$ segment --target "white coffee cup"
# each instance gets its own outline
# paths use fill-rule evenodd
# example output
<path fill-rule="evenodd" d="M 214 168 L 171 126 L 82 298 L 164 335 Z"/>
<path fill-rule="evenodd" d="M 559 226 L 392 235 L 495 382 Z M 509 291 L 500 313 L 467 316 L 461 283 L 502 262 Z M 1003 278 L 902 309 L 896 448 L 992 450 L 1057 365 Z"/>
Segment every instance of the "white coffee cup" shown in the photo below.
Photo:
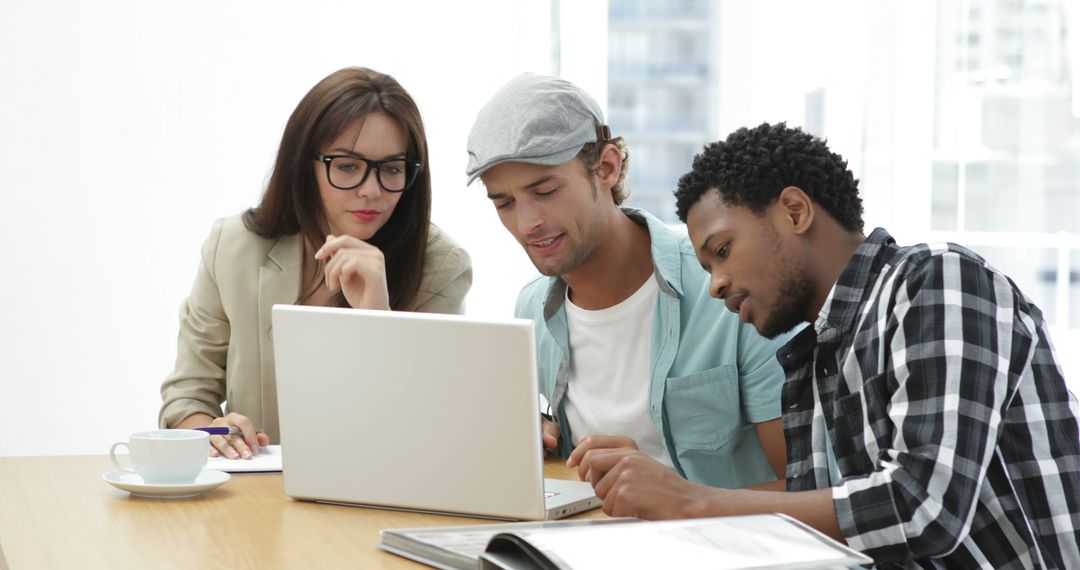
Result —
<path fill-rule="evenodd" d="M 209 434 L 203 431 L 180 429 L 162 429 L 136 433 L 131 435 L 128 442 L 117 442 L 110 448 L 110 459 L 117 469 L 130 473 L 137 473 L 147 484 L 172 484 L 193 483 L 206 464 L 209 450 Z M 121 465 L 116 456 L 118 446 L 127 447 L 134 470 Z"/>

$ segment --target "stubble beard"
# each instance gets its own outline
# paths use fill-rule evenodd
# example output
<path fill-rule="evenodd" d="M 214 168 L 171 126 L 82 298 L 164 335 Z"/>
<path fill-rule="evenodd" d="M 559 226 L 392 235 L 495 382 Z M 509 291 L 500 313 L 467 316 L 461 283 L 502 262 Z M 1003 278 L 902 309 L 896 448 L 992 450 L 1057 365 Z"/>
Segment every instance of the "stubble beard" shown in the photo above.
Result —
<path fill-rule="evenodd" d="M 812 299 L 812 291 L 811 284 L 802 265 L 787 256 L 780 255 L 779 248 L 773 253 L 778 255 L 781 261 L 780 266 L 785 268 L 781 276 L 778 290 L 778 297 L 768 313 L 760 334 L 770 340 L 790 330 L 805 320 L 805 316 Z"/>
<path fill-rule="evenodd" d="M 568 274 L 587 260 L 594 252 L 596 240 L 590 237 L 578 243 L 572 243 L 569 235 L 564 234 L 563 238 L 566 242 L 562 245 L 567 250 L 564 256 L 558 259 L 539 260 L 530 253 L 530 259 L 538 271 L 545 276 L 560 276 Z"/>
<path fill-rule="evenodd" d="M 593 201 L 593 210 L 586 219 L 591 221 L 586 228 L 578 224 L 582 238 L 576 242 L 572 240 L 570 235 L 564 232 L 563 236 L 566 253 L 562 259 L 551 259 L 547 265 L 543 265 L 532 253 L 528 252 L 530 259 L 538 271 L 545 276 L 556 277 L 565 275 L 576 269 L 591 257 L 600 241 L 601 225 L 598 220 L 600 216 L 597 194 L 598 190 L 595 181 L 589 178 Z"/>

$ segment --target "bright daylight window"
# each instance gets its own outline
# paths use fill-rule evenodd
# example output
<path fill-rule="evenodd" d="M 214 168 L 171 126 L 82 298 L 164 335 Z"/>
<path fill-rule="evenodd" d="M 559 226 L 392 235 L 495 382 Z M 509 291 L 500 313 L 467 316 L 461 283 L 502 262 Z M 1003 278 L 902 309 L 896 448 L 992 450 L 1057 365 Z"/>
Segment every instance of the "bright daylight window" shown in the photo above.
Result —
<path fill-rule="evenodd" d="M 927 3 L 803 2 L 796 0 L 759 0 L 743 3 L 696 0 L 608 0 L 608 111 L 613 133 L 626 137 L 632 156 L 630 203 L 675 223 L 672 189 L 702 145 L 741 127 L 782 120 L 822 137 L 848 160 L 865 198 L 867 227 L 884 226 L 902 243 L 947 240 L 965 244 L 1012 277 L 1045 313 L 1068 378 L 1080 376 L 1080 360 L 1072 349 L 1080 340 L 1080 72 L 1080 7 L 1075 0 L 941 0 Z"/>

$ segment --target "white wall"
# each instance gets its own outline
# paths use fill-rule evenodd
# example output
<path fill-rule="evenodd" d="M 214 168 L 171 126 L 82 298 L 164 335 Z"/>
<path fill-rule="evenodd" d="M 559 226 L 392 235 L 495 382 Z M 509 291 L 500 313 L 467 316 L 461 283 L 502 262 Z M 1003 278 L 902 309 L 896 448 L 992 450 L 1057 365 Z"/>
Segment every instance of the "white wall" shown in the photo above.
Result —
<path fill-rule="evenodd" d="M 298 3 L 281 1 L 89 2 L 53 0 L 6 4 L 0 23 L 0 244 L 5 269 L 0 288 L 0 455 L 103 453 L 110 442 L 155 425 L 161 382 L 174 363 L 178 308 L 194 277 L 200 246 L 214 219 L 254 205 L 263 189 L 286 118 L 304 93 L 322 77 L 344 66 L 363 65 L 394 75 L 418 101 L 428 129 L 435 186 L 434 220 L 473 253 L 476 278 L 467 311 L 485 316 L 510 315 L 518 288 L 534 271 L 521 249 L 502 228 L 480 185 L 465 188 L 466 138 L 476 111 L 500 85 L 522 71 L 550 72 L 550 10 L 547 2 L 492 0 Z M 606 86 L 606 34 L 592 56 L 562 65 L 564 75 L 589 87 Z M 562 19 L 606 13 L 604 1 L 566 7 Z"/>

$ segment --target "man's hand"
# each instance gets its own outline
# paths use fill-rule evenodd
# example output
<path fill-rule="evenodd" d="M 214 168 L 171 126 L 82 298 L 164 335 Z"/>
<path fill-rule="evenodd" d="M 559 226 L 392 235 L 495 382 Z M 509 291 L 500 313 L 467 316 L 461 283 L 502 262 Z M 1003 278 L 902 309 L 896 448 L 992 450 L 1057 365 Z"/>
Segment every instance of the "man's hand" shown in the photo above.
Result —
<path fill-rule="evenodd" d="M 710 516 L 709 501 L 719 490 L 687 481 L 671 469 L 659 463 L 643 452 L 624 448 L 611 450 L 597 450 L 591 457 L 588 479 L 592 484 L 596 493 L 603 501 L 603 511 L 610 516 L 617 517 L 627 516 L 653 520 L 690 518 Z"/>
<path fill-rule="evenodd" d="M 832 495 L 834 489 L 828 488 L 797 492 L 759 491 L 713 488 L 687 481 L 643 452 L 620 449 L 597 452 L 592 458 L 589 479 L 596 493 L 603 501 L 603 511 L 610 516 L 619 517 L 626 516 L 654 520 L 775 513 L 782 513 L 797 519 L 838 541 L 847 542 L 839 526 Z"/>
<path fill-rule="evenodd" d="M 554 453 L 558 453 L 558 442 L 560 435 L 560 431 L 558 425 L 545 417 L 541 416 L 542 447 Z"/>
<path fill-rule="evenodd" d="M 631 438 L 624 436 L 612 436 L 595 435 L 583 437 L 568 458 L 567 465 L 570 468 L 578 467 L 580 480 L 587 480 L 592 458 L 596 453 L 601 451 L 622 450 L 635 451 L 639 449 L 635 441 Z"/>

